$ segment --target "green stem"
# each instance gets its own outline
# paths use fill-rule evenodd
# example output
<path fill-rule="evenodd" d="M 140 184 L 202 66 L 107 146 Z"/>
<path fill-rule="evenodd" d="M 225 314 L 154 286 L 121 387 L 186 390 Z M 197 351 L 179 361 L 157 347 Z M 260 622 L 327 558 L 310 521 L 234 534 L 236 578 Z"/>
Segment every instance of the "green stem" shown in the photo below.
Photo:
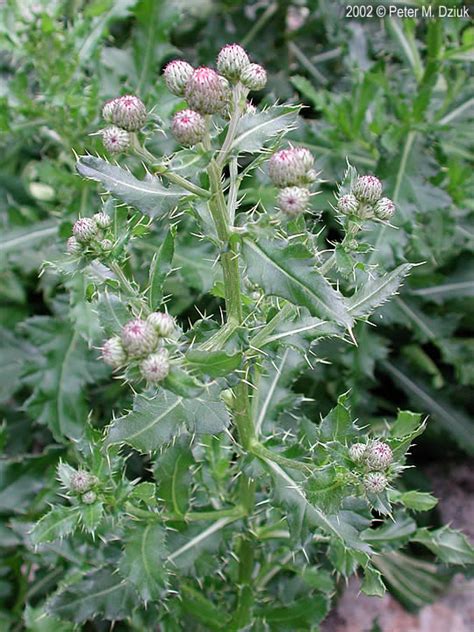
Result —
<path fill-rule="evenodd" d="M 127 277 L 119 264 L 115 261 L 112 260 L 108 262 L 109 268 L 116 276 L 124 293 L 130 297 L 130 303 L 136 306 L 138 310 L 146 315 L 150 314 L 150 310 L 146 302 L 141 299 L 140 293 Z"/>
<path fill-rule="evenodd" d="M 319 268 L 318 270 L 320 274 L 324 276 L 325 275 L 333 268 L 336 262 L 336 256 L 334 252 Z"/>
<path fill-rule="evenodd" d="M 259 350 L 265 343 L 266 339 L 275 329 L 281 322 L 283 322 L 291 315 L 295 308 L 292 304 L 286 303 L 266 325 L 261 328 L 255 336 L 250 339 L 250 346 Z"/>
<path fill-rule="evenodd" d="M 264 460 L 270 460 L 284 467 L 305 472 L 306 474 L 310 474 L 317 469 L 314 465 L 305 463 L 287 458 L 270 450 L 258 442 L 254 442 L 251 447 L 251 452 Z"/>

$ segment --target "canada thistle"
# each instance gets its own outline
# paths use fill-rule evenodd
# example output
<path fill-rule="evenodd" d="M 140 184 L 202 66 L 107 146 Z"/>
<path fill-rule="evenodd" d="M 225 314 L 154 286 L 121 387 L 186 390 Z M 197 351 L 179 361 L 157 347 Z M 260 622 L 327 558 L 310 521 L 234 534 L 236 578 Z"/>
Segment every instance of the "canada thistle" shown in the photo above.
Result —
<path fill-rule="evenodd" d="M 337 206 L 340 212 L 345 215 L 356 215 L 359 208 L 359 203 L 356 197 L 352 194 L 347 194 L 341 196 L 338 200 Z"/>
<path fill-rule="evenodd" d="M 126 324 L 122 329 L 121 339 L 124 348 L 128 354 L 133 357 L 139 357 L 144 356 L 152 352 L 155 348 L 158 342 L 158 336 L 154 327 L 146 321 L 139 319 L 134 319 Z"/>
<path fill-rule="evenodd" d="M 103 361 L 114 369 L 117 369 L 124 365 L 127 359 L 127 356 L 121 340 L 118 336 L 114 336 L 105 342 L 101 349 Z"/>
<path fill-rule="evenodd" d="M 308 180 L 308 172 L 311 172 L 314 161 L 312 154 L 306 148 L 291 147 L 279 151 L 273 154 L 269 162 L 269 175 L 274 185 L 281 188 L 306 184 Z"/>
<path fill-rule="evenodd" d="M 99 213 L 94 214 L 93 218 L 99 228 L 103 229 L 107 229 L 111 225 L 112 221 L 110 216 L 103 212 L 99 212 Z"/>
<path fill-rule="evenodd" d="M 77 220 L 76 221 L 73 226 L 73 235 L 79 243 L 86 243 L 91 241 L 97 234 L 97 223 L 91 218 L 85 217 Z"/>
<path fill-rule="evenodd" d="M 111 122 L 118 127 L 128 131 L 139 131 L 145 125 L 147 117 L 147 112 L 144 103 L 137 97 L 133 95 L 126 95 L 115 99 L 111 108 Z"/>
<path fill-rule="evenodd" d="M 198 67 L 193 73 L 186 84 L 185 93 L 185 97 L 190 107 L 198 112 L 202 114 L 213 114 L 222 111 L 226 104 L 228 97 L 228 91 L 220 76 L 213 69 L 206 67 Z"/>
<path fill-rule="evenodd" d="M 102 115 L 103 119 L 107 122 L 112 122 L 113 115 L 115 104 L 118 98 L 114 98 L 109 100 L 103 105 L 102 110 Z"/>
<path fill-rule="evenodd" d="M 297 215 L 307 210 L 308 205 L 310 198 L 310 193 L 308 189 L 295 186 L 290 187 L 286 187 L 280 190 L 277 199 L 280 210 L 287 215 Z"/>
<path fill-rule="evenodd" d="M 222 75 L 231 81 L 234 82 L 239 80 L 243 71 L 250 65 L 250 61 L 246 52 L 239 44 L 231 44 L 223 47 L 220 51 L 217 58 L 217 69 Z"/>
<path fill-rule="evenodd" d="M 88 472 L 84 470 L 79 470 L 74 472 L 71 476 L 70 481 L 70 485 L 71 491 L 76 492 L 81 494 L 87 492 L 91 488 L 95 481 L 95 477 Z"/>
<path fill-rule="evenodd" d="M 267 74 L 264 68 L 257 64 L 250 64 L 242 70 L 240 77 L 241 83 L 251 90 L 256 91 L 260 90 L 264 88 L 267 82 Z"/>
<path fill-rule="evenodd" d="M 369 175 L 358 177 L 352 188 L 352 194 L 361 202 L 371 204 L 376 203 L 380 198 L 382 194 L 382 183 L 377 177 Z"/>
<path fill-rule="evenodd" d="M 169 363 L 168 353 L 166 349 L 161 349 L 147 357 L 140 363 L 140 371 L 144 379 L 151 384 L 157 384 L 167 377 L 170 368 Z"/>
<path fill-rule="evenodd" d="M 159 336 L 166 338 L 170 336 L 174 332 L 176 325 L 174 318 L 168 314 L 164 312 L 154 312 L 147 317 L 147 323 L 153 326 Z"/>
<path fill-rule="evenodd" d="M 81 501 L 85 504 L 87 505 L 92 504 L 96 501 L 97 497 L 96 493 L 92 490 L 87 492 L 81 496 Z"/>
<path fill-rule="evenodd" d="M 184 96 L 186 85 L 187 82 L 193 73 L 193 67 L 188 63 L 181 60 L 174 60 L 169 62 L 164 69 L 163 74 L 166 85 L 171 93 L 177 96 Z"/>
<path fill-rule="evenodd" d="M 185 109 L 175 114 L 173 118 L 171 127 L 173 134 L 178 142 L 185 146 L 192 146 L 203 140 L 206 130 L 206 125 L 204 117 L 196 111 L 189 109 Z"/>
<path fill-rule="evenodd" d="M 388 220 L 392 217 L 395 212 L 395 204 L 389 198 L 385 197 L 379 200 L 376 204 L 374 208 L 374 213 L 377 218 L 381 220 Z"/>
<path fill-rule="evenodd" d="M 366 444 L 360 443 L 354 443 L 349 449 L 349 455 L 351 459 L 355 462 L 360 462 L 364 459 L 366 452 L 367 447 Z"/>
<path fill-rule="evenodd" d="M 68 254 L 73 255 L 78 254 L 82 252 L 82 247 L 78 240 L 77 240 L 75 236 L 68 237 L 66 249 Z"/>
<path fill-rule="evenodd" d="M 374 494 L 378 494 L 384 491 L 388 484 L 388 481 L 385 475 L 380 472 L 369 472 L 364 478 L 364 484 L 365 490 L 369 493 Z"/>
<path fill-rule="evenodd" d="M 384 470 L 392 463 L 393 457 L 391 448 L 385 443 L 378 441 L 374 441 L 368 446 L 366 454 L 366 462 L 370 469 L 379 470 Z"/>
<path fill-rule="evenodd" d="M 129 132 L 115 125 L 110 125 L 101 131 L 103 145 L 106 150 L 113 154 L 120 153 L 127 150 L 130 145 L 130 136 Z"/>

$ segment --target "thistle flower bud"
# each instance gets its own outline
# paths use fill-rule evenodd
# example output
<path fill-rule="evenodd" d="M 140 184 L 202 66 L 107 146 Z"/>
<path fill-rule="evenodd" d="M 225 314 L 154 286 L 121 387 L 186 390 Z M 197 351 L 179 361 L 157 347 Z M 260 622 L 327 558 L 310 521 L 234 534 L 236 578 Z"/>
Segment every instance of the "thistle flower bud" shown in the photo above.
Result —
<path fill-rule="evenodd" d="M 391 448 L 385 443 L 378 441 L 374 441 L 368 446 L 366 454 L 366 462 L 370 469 L 379 470 L 384 470 L 392 463 L 393 455 Z"/>
<path fill-rule="evenodd" d="M 167 377 L 170 367 L 168 353 L 166 349 L 162 349 L 150 355 L 141 362 L 140 367 L 140 371 L 143 377 L 148 383 L 157 384 Z"/>
<path fill-rule="evenodd" d="M 193 73 L 193 67 L 187 62 L 180 60 L 174 60 L 169 62 L 164 69 L 163 74 L 166 85 L 171 93 L 177 96 L 184 96 L 186 84 Z"/>
<path fill-rule="evenodd" d="M 308 180 L 308 173 L 311 173 L 314 160 L 309 151 L 304 148 L 290 147 L 290 148 L 281 150 L 272 155 L 269 162 L 269 175 L 274 185 L 281 188 L 296 185 L 306 184 Z"/>
<path fill-rule="evenodd" d="M 189 109 L 185 109 L 175 114 L 172 121 L 172 132 L 178 142 L 185 146 L 192 146 L 203 140 L 206 130 L 206 125 L 204 117 L 196 111 Z"/>
<path fill-rule="evenodd" d="M 81 243 L 86 243 L 92 240 L 97 234 L 97 226 L 94 220 L 88 217 L 78 219 L 73 226 L 73 234 L 77 241 Z"/>
<path fill-rule="evenodd" d="M 337 205 L 338 209 L 342 214 L 347 215 L 352 215 L 356 214 L 359 208 L 359 203 L 356 197 L 352 194 L 347 194 L 341 196 L 338 200 Z"/>
<path fill-rule="evenodd" d="M 101 131 L 103 147 L 110 153 L 115 154 L 120 153 L 127 150 L 130 145 L 130 135 L 128 131 L 114 125 L 111 125 Z"/>
<path fill-rule="evenodd" d="M 158 340 L 158 336 L 153 326 L 141 319 L 135 319 L 127 323 L 122 329 L 121 339 L 123 346 L 128 354 L 133 357 L 139 357 L 144 356 L 152 352 L 156 347 Z"/>
<path fill-rule="evenodd" d="M 95 481 L 95 477 L 88 472 L 84 470 L 78 470 L 73 473 L 70 478 L 70 487 L 71 491 L 79 493 L 83 493 L 87 492 L 91 488 Z"/>
<path fill-rule="evenodd" d="M 113 249 L 114 245 L 112 241 L 109 239 L 102 239 L 100 242 L 100 249 L 104 252 L 109 252 Z"/>
<path fill-rule="evenodd" d="M 304 212 L 307 209 L 310 197 L 310 193 L 307 189 L 295 186 L 294 186 L 281 189 L 277 199 L 280 210 L 287 215 L 297 215 Z"/>
<path fill-rule="evenodd" d="M 361 202 L 372 204 L 376 203 L 380 198 L 382 194 L 382 183 L 377 177 L 369 175 L 358 177 L 352 188 L 352 194 Z"/>
<path fill-rule="evenodd" d="M 75 236 L 71 236 L 67 241 L 67 247 L 66 245 L 67 252 L 68 254 L 73 255 L 78 254 L 82 252 L 82 247 L 78 240 L 77 240 Z"/>
<path fill-rule="evenodd" d="M 264 88 L 267 82 L 267 74 L 264 68 L 257 64 L 251 64 L 244 68 L 240 77 L 241 82 L 248 88 L 251 90 L 256 91 L 260 90 Z"/>
<path fill-rule="evenodd" d="M 116 99 L 112 111 L 112 121 L 115 125 L 128 131 L 138 131 L 145 125 L 147 117 L 147 112 L 144 104 L 141 99 L 133 95 L 126 95 Z"/>
<path fill-rule="evenodd" d="M 103 229 L 107 229 L 112 224 L 112 220 L 111 218 L 107 213 L 103 212 L 99 212 L 95 214 L 94 214 L 93 218 L 99 228 Z"/>
<path fill-rule="evenodd" d="M 96 493 L 93 491 L 89 491 L 87 492 L 81 496 L 81 501 L 85 504 L 87 505 L 92 504 L 96 501 L 97 497 Z"/>
<path fill-rule="evenodd" d="M 176 325 L 174 318 L 167 313 L 161 312 L 154 312 L 147 317 L 147 322 L 153 326 L 159 336 L 167 338 L 171 336 L 175 329 Z"/>
<path fill-rule="evenodd" d="M 395 204 L 389 198 L 385 197 L 379 200 L 376 204 L 374 208 L 374 213 L 377 218 L 381 220 L 388 220 L 392 217 L 395 212 Z"/>
<path fill-rule="evenodd" d="M 102 108 L 102 115 L 103 119 L 107 122 L 112 122 L 114 109 L 117 98 L 113 98 L 105 102 L 105 103 Z"/>
<path fill-rule="evenodd" d="M 360 462 L 364 459 L 366 452 L 367 447 L 366 444 L 360 443 L 354 443 L 349 449 L 349 455 L 351 459 L 355 462 Z"/>
<path fill-rule="evenodd" d="M 115 369 L 117 369 L 124 365 L 127 359 L 127 356 L 123 346 L 121 340 L 118 336 L 114 336 L 106 341 L 102 347 L 101 351 L 102 353 L 101 357 L 105 363 Z"/>
<path fill-rule="evenodd" d="M 385 475 L 380 472 L 369 472 L 364 478 L 364 484 L 365 490 L 369 493 L 374 494 L 378 494 L 384 491 L 388 484 L 388 481 Z"/>
<path fill-rule="evenodd" d="M 242 71 L 250 65 L 250 60 L 245 50 L 237 44 L 231 44 L 223 47 L 220 51 L 217 58 L 217 69 L 225 77 L 231 81 L 236 81 L 240 78 Z"/>
<path fill-rule="evenodd" d="M 219 112 L 225 107 L 228 96 L 228 92 L 219 75 L 213 69 L 206 67 L 198 67 L 193 73 L 186 84 L 185 93 L 185 98 L 192 109 L 197 111 L 202 114 L 213 114 Z"/>

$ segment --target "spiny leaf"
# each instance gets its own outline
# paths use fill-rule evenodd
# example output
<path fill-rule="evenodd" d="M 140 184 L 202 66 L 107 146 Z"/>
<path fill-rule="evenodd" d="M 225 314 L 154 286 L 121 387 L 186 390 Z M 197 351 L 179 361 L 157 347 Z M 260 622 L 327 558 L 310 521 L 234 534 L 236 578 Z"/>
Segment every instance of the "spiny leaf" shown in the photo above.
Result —
<path fill-rule="evenodd" d="M 470 564 L 474 563 L 474 549 L 463 533 L 446 526 L 435 530 L 430 530 L 426 528 L 419 529 L 411 540 L 422 544 L 432 551 L 439 559 L 448 564 Z"/>
<path fill-rule="evenodd" d="M 175 208 L 180 198 L 187 194 L 174 187 L 164 187 L 157 177 L 148 174 L 144 180 L 138 180 L 131 173 L 120 167 L 112 165 L 98 157 L 90 156 L 81 156 L 78 161 L 76 167 L 79 174 L 86 178 L 100 182 L 111 194 L 144 213 L 152 217 L 163 216 Z"/>
<path fill-rule="evenodd" d="M 164 564 L 167 554 L 165 529 L 160 524 L 136 525 L 126 539 L 124 551 L 119 563 L 119 569 L 122 576 L 133 584 L 137 590 L 142 600 L 146 603 L 159 598 L 167 586 L 167 571 Z"/>
<path fill-rule="evenodd" d="M 79 512 L 77 507 L 59 507 L 50 511 L 39 520 L 34 527 L 31 533 L 31 537 L 32 543 L 36 545 L 54 541 L 69 535 L 75 530 L 79 522 Z"/>
<path fill-rule="evenodd" d="M 150 309 L 155 310 L 160 306 L 163 296 L 163 285 L 171 270 L 174 253 L 174 240 L 176 232 L 175 228 L 170 228 L 158 251 L 153 257 L 150 267 L 149 278 L 149 288 L 148 292 Z"/>
<path fill-rule="evenodd" d="M 232 150 L 240 152 L 255 152 L 261 150 L 263 146 L 276 136 L 293 127 L 297 120 L 299 110 L 299 106 L 272 106 L 265 110 L 254 114 L 245 114 L 240 120 L 238 124 L 235 138 L 232 146 Z"/>
<path fill-rule="evenodd" d="M 67 586 L 56 594 L 47 604 L 47 609 L 51 614 L 80 623 L 86 620 L 101 617 L 107 620 L 119 620 L 128 617 L 136 605 L 137 596 L 132 587 L 123 580 L 119 574 L 105 568 L 96 571 L 77 582 Z"/>
<path fill-rule="evenodd" d="M 189 442 L 189 437 L 182 436 L 160 456 L 156 460 L 154 468 L 155 477 L 157 481 L 158 493 L 159 498 L 165 502 L 171 512 L 180 515 L 185 514 L 188 508 L 190 494 L 191 492 L 191 479 L 190 468 L 194 461 Z"/>
<path fill-rule="evenodd" d="M 363 285 L 360 289 L 356 291 L 348 301 L 348 310 L 351 315 L 355 317 L 365 317 L 369 315 L 379 306 L 389 299 L 399 288 L 404 278 L 413 266 L 407 263 L 401 265 L 391 272 L 381 277 L 370 280 Z"/>
<path fill-rule="evenodd" d="M 208 352 L 204 351 L 191 349 L 185 356 L 185 361 L 189 368 L 214 378 L 227 376 L 241 366 L 242 356 L 241 352 L 232 353 L 228 353 L 224 351 L 212 351 Z"/>
<path fill-rule="evenodd" d="M 257 242 L 245 239 L 243 249 L 243 253 L 247 266 L 248 274 L 252 281 L 261 285 L 267 294 L 279 296 L 288 300 L 293 303 L 307 308 L 312 316 L 318 316 L 351 327 L 353 323 L 353 319 L 349 314 L 342 294 L 333 288 L 330 284 L 315 268 L 310 253 L 300 244 L 291 245 L 279 240 L 270 241 L 261 238 Z"/>
<path fill-rule="evenodd" d="M 199 397 L 194 399 L 186 399 L 166 391 L 160 391 L 156 397 L 150 399 L 140 394 L 135 398 L 133 410 L 128 414 L 113 421 L 109 429 L 107 440 L 108 445 L 120 443 L 126 443 L 139 450 L 146 452 L 158 449 L 171 441 L 173 437 L 179 435 L 185 427 L 191 432 L 214 434 L 222 432 L 230 422 L 227 410 L 215 391 L 205 392 Z"/>

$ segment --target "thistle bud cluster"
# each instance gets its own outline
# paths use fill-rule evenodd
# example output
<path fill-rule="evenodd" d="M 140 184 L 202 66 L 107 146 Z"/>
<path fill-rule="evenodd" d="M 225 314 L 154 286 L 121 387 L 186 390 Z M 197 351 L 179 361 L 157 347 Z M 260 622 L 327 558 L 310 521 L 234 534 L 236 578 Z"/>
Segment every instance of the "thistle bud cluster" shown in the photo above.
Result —
<path fill-rule="evenodd" d="M 91 474 L 85 470 L 76 470 L 71 474 L 69 484 L 70 490 L 75 493 L 79 494 L 83 494 L 89 492 L 96 482 L 96 478 Z"/>
<path fill-rule="evenodd" d="M 87 217 L 79 218 L 74 224 L 72 230 L 73 234 L 67 241 L 67 253 L 73 256 L 78 255 L 90 254 L 95 257 L 108 254 L 114 248 L 113 236 L 110 230 L 112 223 L 111 217 L 104 212 L 100 212 L 91 217 Z"/>
<path fill-rule="evenodd" d="M 146 320 L 139 318 L 134 319 L 126 323 L 122 328 L 120 336 L 115 336 L 107 340 L 101 348 L 103 361 L 115 370 L 127 367 L 137 366 L 142 377 L 150 384 L 157 384 L 167 377 L 170 368 L 169 353 L 165 346 L 165 339 L 170 337 L 175 330 L 176 326 L 174 319 L 165 312 L 153 312 Z"/>
<path fill-rule="evenodd" d="M 274 185 L 281 189 L 277 199 L 280 210 L 287 215 L 297 215 L 307 210 L 311 196 L 308 186 L 316 180 L 317 175 L 314 169 L 314 156 L 304 147 L 290 147 L 274 153 L 269 161 L 269 176 Z"/>
<path fill-rule="evenodd" d="M 393 454 L 389 445 L 378 440 L 374 440 L 367 444 L 361 443 L 356 443 L 349 447 L 349 455 L 350 459 L 364 468 L 365 472 L 363 479 L 364 486 L 367 492 L 375 494 L 380 493 L 385 489 L 388 484 L 388 480 L 383 471 L 387 470 L 393 461 Z"/>
<path fill-rule="evenodd" d="M 240 85 L 249 90 L 260 90 L 266 85 L 266 72 L 261 66 L 251 63 L 247 53 L 239 44 L 232 44 L 223 47 L 217 57 L 217 71 L 209 67 L 205 66 L 194 68 L 187 62 L 180 60 L 173 60 L 166 65 L 163 71 L 164 81 L 171 93 L 184 98 L 188 104 L 187 108 L 177 113 L 173 118 L 171 128 L 173 134 L 178 142 L 185 146 L 192 146 L 202 141 L 206 132 L 206 126 L 204 116 L 213 114 L 228 115 L 232 94 L 231 85 Z"/>
<path fill-rule="evenodd" d="M 105 149 L 110 153 L 115 154 L 123 152 L 127 150 L 131 143 L 131 133 L 139 131 L 145 124 L 147 119 L 147 113 L 145 105 L 137 96 L 131 95 L 125 95 L 110 100 L 105 103 L 102 109 L 102 118 L 111 125 L 101 130 L 102 140 Z"/>
<path fill-rule="evenodd" d="M 365 175 L 357 178 L 351 187 L 350 193 L 342 195 L 338 198 L 337 206 L 340 213 L 347 216 L 351 216 L 359 220 L 372 219 L 377 219 L 385 221 L 389 220 L 393 215 L 395 211 L 395 205 L 388 197 L 382 197 L 383 189 L 382 183 L 377 177 L 370 175 Z"/>

